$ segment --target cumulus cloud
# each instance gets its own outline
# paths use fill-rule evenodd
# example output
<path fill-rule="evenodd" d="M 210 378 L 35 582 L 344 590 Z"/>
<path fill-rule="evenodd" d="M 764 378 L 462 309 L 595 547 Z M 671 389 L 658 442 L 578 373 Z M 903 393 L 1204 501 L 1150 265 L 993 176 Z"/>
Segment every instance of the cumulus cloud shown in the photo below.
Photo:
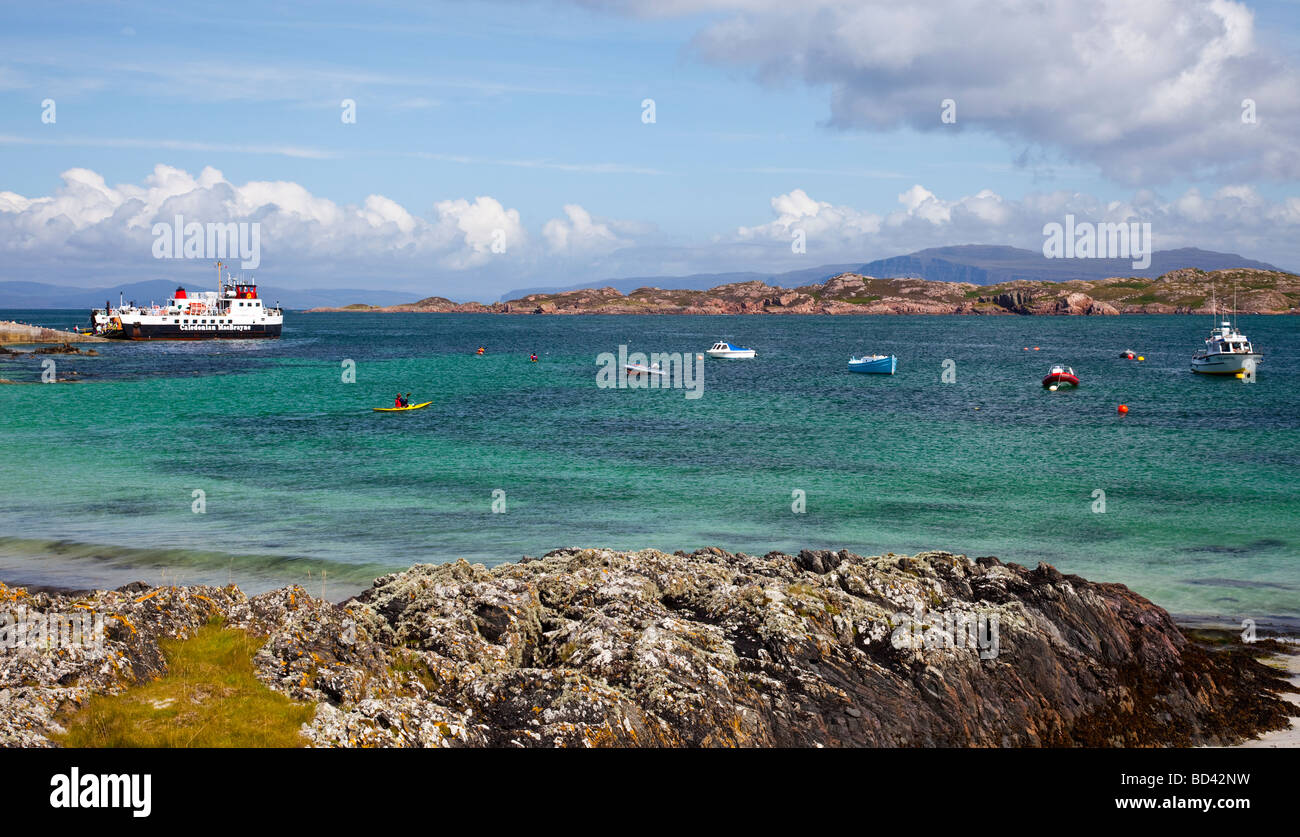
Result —
<path fill-rule="evenodd" d="M 550 219 L 543 227 L 542 232 L 551 252 L 572 256 L 609 252 L 628 243 L 617 235 L 608 223 L 593 220 L 591 214 L 580 205 L 571 204 L 563 206 L 567 219 Z"/>
<path fill-rule="evenodd" d="M 1195 186 L 1168 200 L 1149 190 L 1139 190 L 1126 200 L 1105 201 L 1085 193 L 1066 191 L 1031 193 L 1018 200 L 1009 200 L 986 188 L 973 195 L 943 198 L 918 183 L 898 194 L 899 208 L 882 215 L 817 200 L 799 188 L 770 199 L 775 219 L 763 225 L 738 227 L 732 242 L 771 242 L 771 257 L 791 263 L 789 243 L 794 230 L 805 231 L 807 252 L 815 262 L 863 261 L 932 247 L 964 243 L 1003 244 L 1038 250 L 1043 244 L 1043 224 L 1063 222 L 1067 214 L 1092 222 L 1151 222 L 1156 249 L 1195 247 L 1241 253 L 1249 257 L 1277 261 L 1285 268 L 1300 265 L 1300 247 L 1278 243 L 1295 241 L 1300 230 L 1300 197 L 1271 202 L 1250 185 L 1230 184 L 1205 194 Z M 808 256 L 800 256 L 795 261 L 807 267 Z"/>
<path fill-rule="evenodd" d="M 1282 57 L 1265 51 L 1256 37 L 1254 14 L 1242 3 L 1229 0 L 1098 0 L 1086 3 L 1043 3 L 1032 0 L 935 0 L 904 5 L 892 0 L 804 0 L 800 3 L 729 0 L 660 3 L 656 0 L 616 0 L 608 5 L 625 11 L 663 16 L 710 12 L 692 45 L 705 60 L 751 70 L 764 81 L 800 80 L 830 90 L 830 122 L 836 126 L 884 129 L 906 126 L 925 131 L 987 130 L 1020 145 L 1056 148 L 1069 158 L 1093 163 L 1110 177 L 1135 184 L 1191 175 L 1233 179 L 1300 176 L 1295 136 L 1300 135 L 1300 72 Z M 941 101 L 956 101 L 956 124 L 940 121 Z M 1243 98 L 1255 101 L 1257 123 L 1243 123 Z"/>
<path fill-rule="evenodd" d="M 578 204 L 563 205 L 564 216 L 543 224 L 539 243 L 526 227 L 519 211 L 490 196 L 438 200 L 424 213 L 416 213 L 386 195 L 370 194 L 358 205 L 341 205 L 291 181 L 230 182 L 220 170 L 206 166 L 197 175 L 161 163 L 140 183 L 109 184 L 99 173 L 78 167 L 62 173 L 62 184 L 49 195 L 31 197 L 0 190 L 0 281 L 17 279 L 88 285 L 100 284 L 88 274 L 132 280 L 157 276 L 182 277 L 190 267 L 154 257 L 154 225 L 182 217 L 186 224 L 257 222 L 260 229 L 261 263 L 258 276 L 269 283 L 284 286 L 371 285 L 414 288 L 422 293 L 488 300 L 510 288 L 552 280 L 555 272 L 599 266 L 604 255 L 657 238 L 655 226 L 639 221 L 598 218 Z"/>
<path fill-rule="evenodd" d="M 1276 199 L 1252 185 L 1239 183 L 1186 189 L 1169 196 L 1144 188 L 1116 201 L 1068 190 L 1037 192 L 1011 199 L 989 189 L 958 196 L 918 183 L 898 192 L 892 206 L 865 208 L 824 200 L 803 189 L 792 189 L 753 209 L 756 220 L 765 210 L 769 217 L 706 240 L 671 240 L 647 223 L 601 218 L 579 204 L 569 204 L 531 237 L 518 211 L 489 196 L 440 200 L 422 215 L 383 195 L 371 194 L 359 205 L 343 205 L 319 196 L 299 184 L 282 181 L 232 182 L 211 166 L 195 174 L 160 164 L 140 183 L 110 184 L 91 169 L 68 169 L 52 195 L 28 196 L 0 190 L 0 280 L 21 279 L 87 286 L 152 278 L 186 279 L 187 271 L 208 267 L 153 258 L 153 225 L 182 215 L 187 223 L 254 221 L 260 223 L 262 265 L 257 276 L 269 284 L 293 287 L 364 286 L 414 289 L 420 293 L 487 300 L 516 287 L 597 282 L 616 277 L 752 270 L 776 272 L 825 264 L 862 262 L 934 246 L 973 243 L 1041 248 L 1043 225 L 1073 214 L 1078 220 L 1151 222 L 1156 249 L 1191 246 L 1235 252 L 1295 269 L 1300 261 L 1300 197 Z M 795 255 L 790 246 L 796 230 L 805 233 L 807 252 Z"/>
<path fill-rule="evenodd" d="M 490 197 L 478 197 L 472 203 L 464 199 L 442 201 L 435 205 L 438 216 L 436 229 L 440 240 L 454 247 L 450 260 L 451 267 L 460 268 L 482 265 L 495 254 L 506 254 L 512 246 L 517 249 L 526 244 L 527 238 L 517 210 L 504 208 L 500 202 Z"/>
<path fill-rule="evenodd" d="M 416 225 L 416 219 L 403 207 L 391 199 L 378 195 L 371 195 L 366 198 L 363 208 L 360 213 L 372 226 L 378 228 L 390 223 L 394 225 L 400 232 L 408 234 L 412 232 Z"/>
<path fill-rule="evenodd" d="M 789 240 L 794 233 L 801 230 L 809 237 L 828 237 L 840 241 L 856 239 L 877 232 L 882 224 L 880 216 L 845 206 L 835 206 L 827 202 L 813 200 L 802 188 L 771 198 L 771 206 L 777 218 L 769 223 L 754 227 L 741 227 L 737 233 L 742 239 L 773 238 Z"/>
<path fill-rule="evenodd" d="M 300 184 L 283 181 L 229 182 L 219 170 L 207 166 L 197 176 L 173 167 L 158 164 L 142 184 L 109 185 L 99 173 L 78 167 L 63 172 L 61 185 L 52 195 L 29 198 L 12 192 L 0 192 L 0 246 L 12 279 L 14 269 L 38 269 L 85 260 L 100 264 L 115 264 L 139 271 L 151 266 L 154 223 L 171 223 L 178 214 L 188 223 L 258 222 L 264 264 L 299 267 L 337 262 L 352 276 L 362 264 L 396 266 L 400 275 L 415 275 L 434 266 L 453 271 L 483 266 L 490 259 L 526 255 L 528 239 L 517 211 L 488 196 L 437 202 L 429 219 L 420 218 L 389 197 L 370 194 L 360 206 L 344 206 L 314 194 Z"/>

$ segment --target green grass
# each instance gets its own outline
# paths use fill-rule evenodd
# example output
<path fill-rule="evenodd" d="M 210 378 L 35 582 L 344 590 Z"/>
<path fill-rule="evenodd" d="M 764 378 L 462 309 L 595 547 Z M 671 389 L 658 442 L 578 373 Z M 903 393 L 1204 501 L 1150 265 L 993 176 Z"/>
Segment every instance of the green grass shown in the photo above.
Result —
<path fill-rule="evenodd" d="M 314 717 L 315 706 L 295 702 L 260 683 L 254 676 L 253 657 L 265 641 L 238 630 L 225 629 L 220 621 L 213 621 L 188 640 L 162 641 L 161 646 L 168 665 L 167 675 L 114 696 L 96 696 L 63 723 L 68 732 L 58 739 L 65 747 L 190 748 L 265 747 L 284 748 L 305 746 L 299 728 Z"/>
<path fill-rule="evenodd" d="M 400 654 L 390 666 L 390 673 L 398 676 L 406 674 L 412 675 L 422 683 L 426 689 L 432 691 L 438 689 L 438 682 L 436 677 L 426 664 L 417 655 L 408 652 Z"/>

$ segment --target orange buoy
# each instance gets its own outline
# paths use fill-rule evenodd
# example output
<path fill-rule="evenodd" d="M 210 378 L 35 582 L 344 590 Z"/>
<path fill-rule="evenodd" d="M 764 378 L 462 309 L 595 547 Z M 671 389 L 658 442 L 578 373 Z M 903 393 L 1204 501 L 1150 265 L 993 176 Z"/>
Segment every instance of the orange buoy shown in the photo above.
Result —
<path fill-rule="evenodd" d="M 1035 346 L 1034 349 L 1035 351 L 1039 351 L 1041 349 L 1037 346 Z"/>
<path fill-rule="evenodd" d="M 1124 415 L 1128 413 L 1129 409 L 1127 405 L 1122 404 L 1118 406 L 1117 411 L 1120 415 Z"/>

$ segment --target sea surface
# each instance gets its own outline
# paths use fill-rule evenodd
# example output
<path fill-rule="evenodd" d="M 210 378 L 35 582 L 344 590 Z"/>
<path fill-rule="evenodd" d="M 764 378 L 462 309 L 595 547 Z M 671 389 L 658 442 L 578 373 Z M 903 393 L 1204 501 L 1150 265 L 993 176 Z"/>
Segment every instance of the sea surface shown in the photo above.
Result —
<path fill-rule="evenodd" d="M 1300 627 L 1300 318 L 1242 317 L 1239 325 L 1265 354 L 1256 383 L 1192 375 L 1187 363 L 1212 325 L 1207 316 L 1068 317 L 564 316 L 289 314 L 281 341 L 95 344 L 99 357 L 53 356 L 61 376 L 77 370 L 84 383 L 0 387 L 0 580 L 86 588 L 127 583 L 238 583 L 250 592 L 295 582 L 335 599 L 356 593 L 384 572 L 460 558 L 489 565 L 570 545 L 693 550 L 708 544 L 751 553 L 833 547 L 871 555 L 940 549 L 1034 566 L 1040 561 L 1093 580 L 1124 583 L 1186 620 Z M 705 361 L 702 398 L 688 399 L 684 390 L 601 389 L 596 356 L 606 351 L 701 353 L 720 338 L 758 349 L 755 361 Z M 900 372 L 894 377 L 849 374 L 850 353 L 896 353 Z M 44 356 L 0 357 L 0 378 L 38 382 Z M 1083 382 L 1078 391 L 1046 392 L 1038 381 L 1057 360 L 1072 365 Z M 68 329 L 87 312 L 9 311 L 0 317 Z M 400 391 L 432 406 L 405 414 L 374 413 Z M 347 360 L 355 363 L 355 383 L 343 382 Z M 1129 348 L 1145 356 L 1141 363 L 1118 357 Z"/>

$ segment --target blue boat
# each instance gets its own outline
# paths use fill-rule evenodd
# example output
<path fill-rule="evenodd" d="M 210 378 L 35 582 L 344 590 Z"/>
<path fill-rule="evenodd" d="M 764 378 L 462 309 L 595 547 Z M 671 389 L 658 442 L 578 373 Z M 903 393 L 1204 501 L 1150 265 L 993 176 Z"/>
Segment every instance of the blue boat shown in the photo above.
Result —
<path fill-rule="evenodd" d="M 858 358 L 851 357 L 849 361 L 848 366 L 850 372 L 893 375 L 897 367 L 897 360 L 896 356 L 871 355 Z"/>

